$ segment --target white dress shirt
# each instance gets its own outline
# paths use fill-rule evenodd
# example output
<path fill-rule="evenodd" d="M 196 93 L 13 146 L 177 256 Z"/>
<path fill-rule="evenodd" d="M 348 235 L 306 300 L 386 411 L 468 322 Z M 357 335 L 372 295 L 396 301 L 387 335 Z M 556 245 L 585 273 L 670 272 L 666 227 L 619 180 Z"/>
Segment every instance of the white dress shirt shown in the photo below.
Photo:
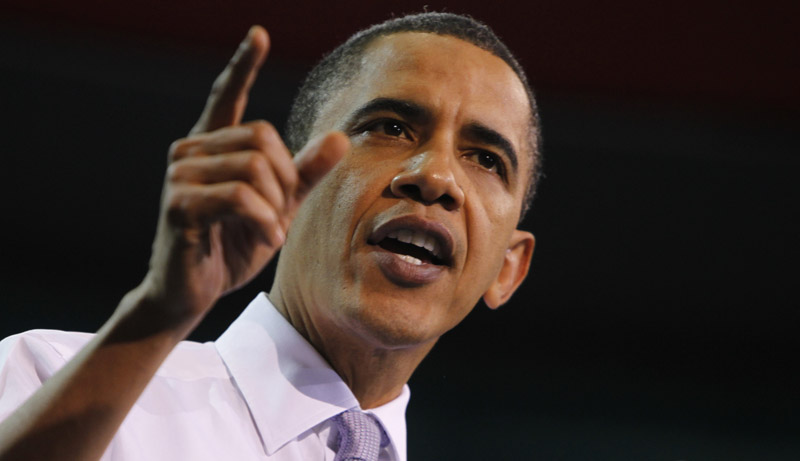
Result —
<path fill-rule="evenodd" d="M 360 406 L 349 388 L 323 358 L 274 308 L 265 294 L 261 292 L 216 342 L 203 343 L 181 342 L 168 357 L 131 410 L 103 456 L 102 460 L 180 460 L 333 460 L 338 437 L 335 426 L 329 419 L 340 412 Z M 0 343 L 0 420 L 4 419 L 91 339 L 92 334 L 42 330 L 34 330 L 7 338 Z M 367 411 L 379 419 L 391 442 L 381 450 L 380 461 L 406 461 L 405 409 L 411 393 L 405 385 L 401 395 L 387 404 Z"/>

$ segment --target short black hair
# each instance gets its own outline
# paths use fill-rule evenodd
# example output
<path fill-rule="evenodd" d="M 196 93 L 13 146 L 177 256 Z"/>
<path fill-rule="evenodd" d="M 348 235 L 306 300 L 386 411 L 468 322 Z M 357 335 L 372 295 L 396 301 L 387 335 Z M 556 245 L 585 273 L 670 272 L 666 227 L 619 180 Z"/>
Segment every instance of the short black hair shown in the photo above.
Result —
<path fill-rule="evenodd" d="M 542 164 L 540 122 L 535 98 L 524 71 L 508 48 L 487 25 L 469 16 L 439 12 L 427 12 L 391 19 L 358 32 L 323 58 L 311 71 L 300 88 L 290 111 L 286 126 L 286 139 L 289 149 L 296 153 L 308 142 L 312 129 L 322 107 L 358 73 L 362 56 L 368 45 L 380 37 L 403 32 L 419 32 L 450 36 L 463 40 L 491 53 L 500 58 L 510 66 L 522 83 L 528 96 L 530 111 L 530 147 L 533 161 L 525 197 L 522 205 L 520 222 L 530 207 L 541 173 Z"/>

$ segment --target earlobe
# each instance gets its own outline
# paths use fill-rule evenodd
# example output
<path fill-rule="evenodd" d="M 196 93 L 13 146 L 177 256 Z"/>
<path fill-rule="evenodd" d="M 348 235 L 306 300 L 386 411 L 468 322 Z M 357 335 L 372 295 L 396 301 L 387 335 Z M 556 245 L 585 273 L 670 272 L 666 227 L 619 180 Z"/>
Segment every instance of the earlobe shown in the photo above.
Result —
<path fill-rule="evenodd" d="M 535 237 L 529 232 L 515 229 L 506 252 L 501 270 L 495 280 L 484 295 L 483 298 L 488 307 L 495 309 L 507 302 L 525 278 L 529 269 L 535 244 Z"/>

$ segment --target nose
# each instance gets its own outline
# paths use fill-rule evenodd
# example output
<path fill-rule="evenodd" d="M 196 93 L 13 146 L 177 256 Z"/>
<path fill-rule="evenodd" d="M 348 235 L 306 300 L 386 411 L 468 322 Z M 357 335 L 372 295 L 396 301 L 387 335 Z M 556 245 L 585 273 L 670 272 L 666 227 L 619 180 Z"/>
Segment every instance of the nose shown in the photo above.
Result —
<path fill-rule="evenodd" d="M 454 175 L 452 164 L 453 159 L 451 155 L 438 151 L 430 150 L 416 155 L 410 159 L 406 168 L 395 176 L 391 181 L 390 190 L 396 197 L 406 197 L 428 205 L 439 203 L 448 211 L 454 211 L 460 208 L 464 202 L 464 192 L 458 184 Z"/>

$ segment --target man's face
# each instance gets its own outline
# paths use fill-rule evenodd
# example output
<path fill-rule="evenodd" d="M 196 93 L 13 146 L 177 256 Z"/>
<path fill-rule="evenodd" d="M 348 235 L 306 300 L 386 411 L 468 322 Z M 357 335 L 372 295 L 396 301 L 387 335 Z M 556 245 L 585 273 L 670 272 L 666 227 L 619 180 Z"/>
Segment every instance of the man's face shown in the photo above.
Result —
<path fill-rule="evenodd" d="M 326 325 L 356 334 L 387 348 L 430 343 L 461 321 L 503 273 L 510 249 L 523 237 L 515 230 L 531 167 L 528 97 L 521 83 L 507 64 L 492 54 L 457 38 L 424 33 L 402 33 L 380 38 L 367 48 L 360 73 L 323 107 L 313 130 L 315 136 L 330 130 L 340 130 L 349 136 L 353 148 L 312 191 L 293 222 L 281 262 L 282 281 L 291 280 L 292 287 L 281 287 L 283 294 L 298 298 L 308 312 L 301 314 L 320 328 Z M 533 241 L 526 232 L 527 258 L 523 262 L 527 268 Z"/>

